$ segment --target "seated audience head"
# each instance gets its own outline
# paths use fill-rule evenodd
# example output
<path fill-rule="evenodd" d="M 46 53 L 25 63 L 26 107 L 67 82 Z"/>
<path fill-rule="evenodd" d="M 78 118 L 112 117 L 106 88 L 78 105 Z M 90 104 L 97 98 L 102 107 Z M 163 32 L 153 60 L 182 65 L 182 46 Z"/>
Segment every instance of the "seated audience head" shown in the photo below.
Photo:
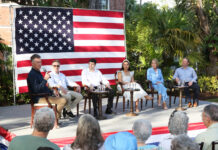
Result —
<path fill-rule="evenodd" d="M 203 111 L 202 114 L 202 120 L 205 126 L 208 127 L 214 123 L 217 123 L 218 121 L 218 105 L 211 104 L 206 106 L 205 106 Z"/>
<path fill-rule="evenodd" d="M 103 145 L 104 141 L 104 140 L 101 134 L 100 126 L 97 120 L 92 116 L 88 114 L 84 114 L 79 118 L 77 130 L 76 134 L 76 138 L 74 142 L 71 146 L 73 150 L 74 149 L 89 150 L 98 150 Z"/>
<path fill-rule="evenodd" d="M 175 111 L 171 114 L 168 124 L 168 128 L 171 134 L 174 135 L 186 134 L 187 133 L 189 118 L 185 112 L 181 111 Z"/>
<path fill-rule="evenodd" d="M 55 115 L 53 109 L 47 107 L 43 107 L 36 111 L 34 118 L 34 130 L 38 132 L 48 133 L 49 131 L 53 129 L 55 121 Z"/>
<path fill-rule="evenodd" d="M 35 70 L 40 70 L 42 63 L 41 62 L 41 58 L 38 54 L 34 54 L 31 56 L 31 60 L 32 66 Z"/>
<path fill-rule="evenodd" d="M 126 59 L 122 62 L 122 66 L 121 70 L 123 70 L 128 71 L 126 70 L 130 71 L 130 62 Z"/>
<path fill-rule="evenodd" d="M 94 60 L 93 58 L 89 60 L 89 68 L 90 70 L 94 70 L 97 62 L 95 58 Z"/>
<path fill-rule="evenodd" d="M 199 145 L 196 143 L 190 138 L 186 135 L 180 135 L 176 137 L 172 140 L 171 145 L 171 150 L 199 150 Z"/>
<path fill-rule="evenodd" d="M 60 61 L 58 60 L 54 60 L 52 63 L 52 70 L 57 73 L 59 73 L 60 65 Z"/>
<path fill-rule="evenodd" d="M 142 119 L 135 121 L 133 125 L 133 132 L 136 137 L 137 141 L 145 143 L 150 136 L 152 132 L 152 126 L 150 122 L 146 120 Z"/>
<path fill-rule="evenodd" d="M 128 132 L 120 132 L 109 136 L 106 140 L 104 146 L 106 150 L 137 150 L 137 141 L 135 136 Z"/>
<path fill-rule="evenodd" d="M 159 64 L 158 60 L 155 58 L 156 59 L 152 59 L 151 64 L 152 68 L 154 68 L 154 69 L 158 68 Z"/>

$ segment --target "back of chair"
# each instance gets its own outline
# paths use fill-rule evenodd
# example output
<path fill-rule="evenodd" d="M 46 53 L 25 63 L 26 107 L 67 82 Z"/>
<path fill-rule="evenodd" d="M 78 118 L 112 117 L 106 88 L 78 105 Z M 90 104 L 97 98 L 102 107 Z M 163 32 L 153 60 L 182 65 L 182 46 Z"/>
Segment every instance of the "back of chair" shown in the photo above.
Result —
<path fill-rule="evenodd" d="M 216 146 L 218 150 L 218 141 L 213 141 L 212 144 L 212 150 L 216 150 Z"/>

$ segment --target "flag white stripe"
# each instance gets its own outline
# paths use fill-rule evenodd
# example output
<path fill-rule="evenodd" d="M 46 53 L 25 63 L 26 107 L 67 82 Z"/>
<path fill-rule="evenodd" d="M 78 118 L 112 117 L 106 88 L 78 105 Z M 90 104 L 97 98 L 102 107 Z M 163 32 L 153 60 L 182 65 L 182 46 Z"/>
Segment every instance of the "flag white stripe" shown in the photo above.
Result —
<path fill-rule="evenodd" d="M 81 81 L 81 76 L 67 76 L 67 78 L 71 81 L 78 82 L 76 81 Z M 17 80 L 16 84 L 17 84 L 18 87 L 27 86 L 27 81 L 25 80 Z M 113 80 L 114 78 L 114 74 L 104 74 L 104 77 L 108 80 Z"/>
<path fill-rule="evenodd" d="M 58 59 L 62 58 L 60 59 L 77 58 L 109 58 L 113 57 L 111 58 L 122 57 L 126 57 L 126 52 L 65 52 L 63 53 L 40 53 L 41 59 Z M 16 57 L 16 61 L 30 60 L 30 57 L 34 54 L 20 54 L 22 55 L 18 55 L 14 56 Z"/>
<path fill-rule="evenodd" d="M 88 67 L 88 64 L 70 64 L 68 65 L 61 65 L 60 70 L 61 71 L 65 71 L 70 70 L 74 71 L 75 70 L 80 70 Z M 106 69 L 121 68 L 122 63 L 97 63 L 96 68 L 99 69 Z M 17 68 L 17 74 L 29 73 L 32 67 L 30 66 L 28 67 L 21 67 Z M 50 65 L 45 65 L 41 67 L 44 68 L 48 71 L 51 71 L 52 70 L 52 66 Z"/>
<path fill-rule="evenodd" d="M 75 40 L 74 43 L 75 46 L 125 46 L 125 41 L 123 40 Z"/>
<path fill-rule="evenodd" d="M 124 30 L 122 29 L 107 29 L 91 28 L 74 28 L 74 34 L 104 34 L 109 35 L 107 34 L 112 35 L 124 35 Z"/>
<path fill-rule="evenodd" d="M 74 15 L 73 17 L 73 21 L 76 22 L 97 22 L 101 23 L 99 22 L 104 23 L 124 23 L 124 19 L 122 18 L 110 17 L 106 17 L 90 16 L 78 16 Z"/>

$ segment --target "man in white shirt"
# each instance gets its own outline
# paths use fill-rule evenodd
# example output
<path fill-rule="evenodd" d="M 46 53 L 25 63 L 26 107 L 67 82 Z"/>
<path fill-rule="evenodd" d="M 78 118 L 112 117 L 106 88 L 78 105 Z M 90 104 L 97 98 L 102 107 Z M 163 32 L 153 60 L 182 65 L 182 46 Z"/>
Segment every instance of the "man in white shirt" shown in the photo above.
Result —
<path fill-rule="evenodd" d="M 106 90 L 109 91 L 108 96 L 108 101 L 107 108 L 105 112 L 107 114 L 111 114 L 113 113 L 111 109 L 112 109 L 113 105 L 114 92 L 112 88 L 110 86 L 109 81 L 105 79 L 101 72 L 95 68 L 96 64 L 96 60 L 94 59 L 90 59 L 89 62 L 89 67 L 83 70 L 82 73 L 82 82 L 83 86 L 87 86 L 91 89 L 89 90 L 97 89 L 98 86 L 102 84 L 106 86 Z M 98 117 L 97 106 L 99 98 L 97 95 L 93 94 L 92 93 L 92 98 L 94 109 L 94 116 L 97 117 Z"/>
<path fill-rule="evenodd" d="M 71 109 L 75 108 L 80 101 L 82 100 L 83 96 L 80 94 L 81 90 L 80 86 L 76 83 L 67 79 L 65 75 L 59 71 L 60 67 L 60 63 L 59 60 L 54 60 L 52 64 L 52 72 L 49 73 L 51 77 L 48 81 L 50 87 L 54 87 L 58 88 L 59 93 L 64 97 L 67 101 L 66 109 L 63 109 L 63 115 L 65 118 L 67 114 L 70 117 L 75 117 L 71 111 Z M 76 87 L 76 92 L 74 91 L 70 91 L 67 86 L 74 87 Z M 73 102 L 72 99 L 75 98 L 75 99 Z"/>

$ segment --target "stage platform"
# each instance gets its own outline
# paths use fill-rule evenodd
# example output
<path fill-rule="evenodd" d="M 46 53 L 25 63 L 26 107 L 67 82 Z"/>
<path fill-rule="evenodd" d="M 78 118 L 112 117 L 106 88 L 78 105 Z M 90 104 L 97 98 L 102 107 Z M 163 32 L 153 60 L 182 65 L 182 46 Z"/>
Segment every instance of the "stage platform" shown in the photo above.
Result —
<path fill-rule="evenodd" d="M 178 99 L 176 100 L 176 104 L 172 104 L 172 107 L 167 110 L 163 110 L 163 109 L 157 106 L 157 99 L 155 96 L 154 104 L 154 108 L 151 108 L 151 100 L 145 108 L 145 100 L 143 104 L 143 109 L 138 115 L 134 117 L 129 117 L 125 115 L 131 109 L 127 109 L 123 113 L 122 104 L 122 98 L 120 98 L 117 110 L 113 110 L 117 113 L 114 115 L 107 115 L 107 119 L 99 121 L 101 127 L 102 133 L 105 133 L 121 131 L 132 130 L 132 126 L 135 120 L 140 119 L 146 119 L 151 122 L 153 127 L 163 127 L 168 125 L 169 116 L 175 109 L 178 105 Z M 12 106 L 4 107 L 0 107 L 0 126 L 1 126 L 7 129 L 11 132 L 17 135 L 22 135 L 31 134 L 32 130 L 30 127 L 30 119 L 31 113 L 29 104 L 24 105 Z M 72 119 L 61 119 L 62 124 L 60 128 L 54 129 L 50 132 L 48 138 L 50 139 L 69 138 L 75 137 L 78 119 L 80 117 L 76 117 Z M 210 104 L 210 102 L 204 101 L 200 101 L 200 105 L 196 108 L 190 108 L 186 110 L 187 114 L 189 117 L 189 123 L 197 123 L 202 122 L 201 117 L 201 113 L 205 105 Z M 83 109 L 84 103 L 83 99 L 80 103 L 80 116 L 84 113 Z M 103 98 L 103 111 L 106 108 L 107 100 Z M 72 111 L 76 114 L 76 108 Z M 114 105 L 115 103 L 115 97 L 114 99 Z M 182 104 L 184 104 L 184 99 Z"/>

